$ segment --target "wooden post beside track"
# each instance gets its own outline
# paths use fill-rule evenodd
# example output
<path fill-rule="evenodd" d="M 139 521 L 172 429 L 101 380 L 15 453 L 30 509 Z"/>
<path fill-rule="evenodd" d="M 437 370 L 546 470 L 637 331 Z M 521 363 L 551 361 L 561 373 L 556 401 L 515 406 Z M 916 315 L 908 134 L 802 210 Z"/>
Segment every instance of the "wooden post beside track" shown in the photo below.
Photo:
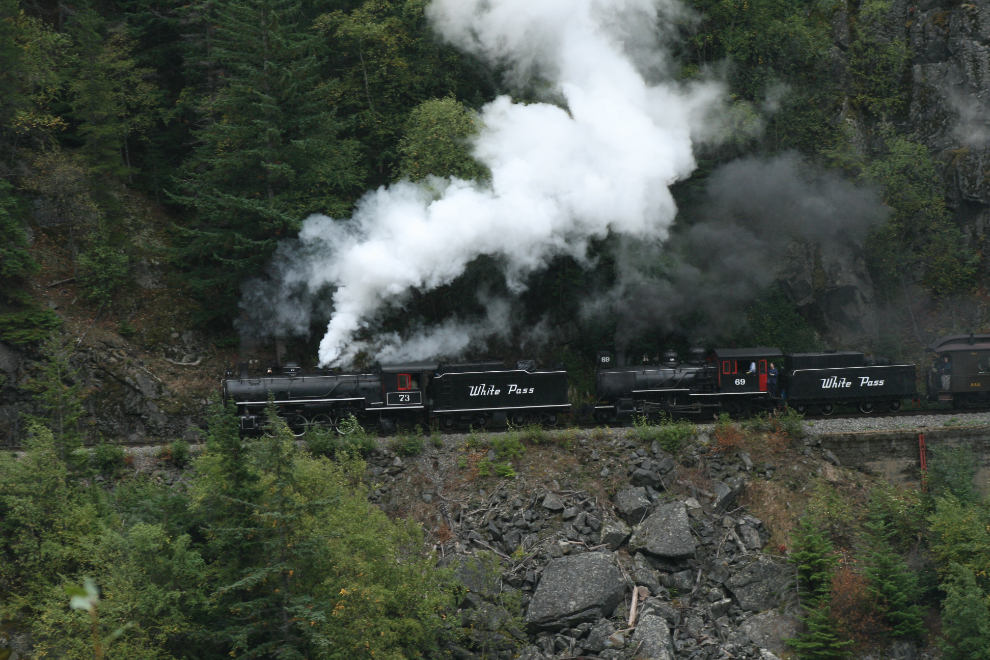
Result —
<path fill-rule="evenodd" d="M 927 458 L 926 455 L 926 444 L 924 435 L 923 433 L 919 435 L 919 450 L 920 460 L 921 482 L 921 488 L 923 493 L 928 492 Z"/>

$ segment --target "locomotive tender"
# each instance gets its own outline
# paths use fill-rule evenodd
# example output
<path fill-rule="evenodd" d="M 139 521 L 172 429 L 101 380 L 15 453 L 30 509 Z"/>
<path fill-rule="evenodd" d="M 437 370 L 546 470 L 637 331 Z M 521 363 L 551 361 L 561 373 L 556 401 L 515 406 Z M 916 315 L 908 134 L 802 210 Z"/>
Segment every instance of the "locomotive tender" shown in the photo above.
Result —
<path fill-rule="evenodd" d="M 520 361 L 513 370 L 498 362 L 451 364 L 432 362 L 386 365 L 376 364 L 369 372 L 338 372 L 322 370 L 312 374 L 303 374 L 297 365 L 289 363 L 280 373 L 251 377 L 245 363 L 241 363 L 236 377 L 230 371 L 222 383 L 222 399 L 236 405 L 241 431 L 258 431 L 263 424 L 269 396 L 293 433 L 303 435 L 310 426 L 339 430 L 341 421 L 352 415 L 363 425 L 392 430 L 401 425 L 411 426 L 417 424 L 429 427 L 435 422 L 444 429 L 486 427 L 490 424 L 556 424 L 562 414 L 568 413 L 566 372 L 561 369 L 537 369 L 534 361 Z"/>

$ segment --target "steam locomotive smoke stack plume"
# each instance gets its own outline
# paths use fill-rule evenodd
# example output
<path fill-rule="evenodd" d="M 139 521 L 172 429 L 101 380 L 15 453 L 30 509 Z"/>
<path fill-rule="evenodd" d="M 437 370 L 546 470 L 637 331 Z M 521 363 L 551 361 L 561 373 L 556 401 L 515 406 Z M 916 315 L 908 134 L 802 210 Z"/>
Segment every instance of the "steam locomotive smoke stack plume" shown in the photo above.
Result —
<path fill-rule="evenodd" d="M 667 187 L 693 171 L 692 137 L 701 134 L 703 115 L 721 99 L 721 88 L 705 83 L 687 88 L 670 83 L 649 83 L 643 74 L 664 64 L 654 27 L 678 10 L 669 0 L 434 0 L 427 13 L 441 36 L 461 48 L 509 69 L 519 84 L 540 79 L 560 105 L 548 103 L 519 104 L 503 96 L 484 107 L 480 116 L 485 127 L 474 143 L 474 156 L 491 169 L 491 184 L 454 180 L 429 187 L 405 182 L 370 193 L 361 200 L 351 220 L 341 224 L 319 215 L 306 219 L 298 247 L 277 257 L 274 269 L 286 284 L 305 282 L 310 291 L 334 286 L 332 317 L 319 349 L 322 365 L 345 362 L 355 352 L 354 334 L 371 322 L 384 303 L 397 302 L 411 289 L 427 290 L 454 280 L 474 258 L 484 254 L 500 257 L 510 289 L 520 290 L 525 277 L 556 255 L 567 254 L 583 260 L 588 241 L 611 230 L 638 237 L 664 238 L 677 210 Z"/>

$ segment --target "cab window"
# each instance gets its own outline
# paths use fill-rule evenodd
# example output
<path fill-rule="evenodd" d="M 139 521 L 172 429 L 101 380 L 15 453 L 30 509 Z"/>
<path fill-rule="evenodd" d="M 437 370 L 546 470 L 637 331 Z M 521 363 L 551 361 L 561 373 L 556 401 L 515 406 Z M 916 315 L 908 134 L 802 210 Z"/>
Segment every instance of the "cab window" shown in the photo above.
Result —
<path fill-rule="evenodd" d="M 411 378 L 409 374 L 397 374 L 397 389 L 401 391 L 404 390 L 409 390 L 412 388 L 411 383 Z"/>

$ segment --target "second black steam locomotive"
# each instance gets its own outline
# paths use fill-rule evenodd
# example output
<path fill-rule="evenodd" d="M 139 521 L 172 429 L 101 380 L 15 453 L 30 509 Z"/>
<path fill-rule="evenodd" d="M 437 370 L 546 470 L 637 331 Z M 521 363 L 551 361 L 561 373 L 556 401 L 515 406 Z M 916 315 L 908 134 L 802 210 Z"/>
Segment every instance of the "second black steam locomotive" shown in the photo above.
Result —
<path fill-rule="evenodd" d="M 599 353 L 596 385 L 595 420 L 603 422 L 624 421 L 638 417 L 652 418 L 662 413 L 694 416 L 709 419 L 723 411 L 737 416 L 772 410 L 786 404 L 802 412 L 831 414 L 837 405 L 856 405 L 864 414 L 879 409 L 898 410 L 903 399 L 917 399 L 914 364 L 892 364 L 887 360 L 868 357 L 859 352 L 783 353 L 778 348 L 756 347 L 752 348 L 717 348 L 707 354 L 700 348 L 690 349 L 687 362 L 680 362 L 673 351 L 665 352 L 658 363 L 622 366 L 614 365 L 614 357 L 608 352 Z M 775 383 L 773 371 L 778 373 Z"/>

